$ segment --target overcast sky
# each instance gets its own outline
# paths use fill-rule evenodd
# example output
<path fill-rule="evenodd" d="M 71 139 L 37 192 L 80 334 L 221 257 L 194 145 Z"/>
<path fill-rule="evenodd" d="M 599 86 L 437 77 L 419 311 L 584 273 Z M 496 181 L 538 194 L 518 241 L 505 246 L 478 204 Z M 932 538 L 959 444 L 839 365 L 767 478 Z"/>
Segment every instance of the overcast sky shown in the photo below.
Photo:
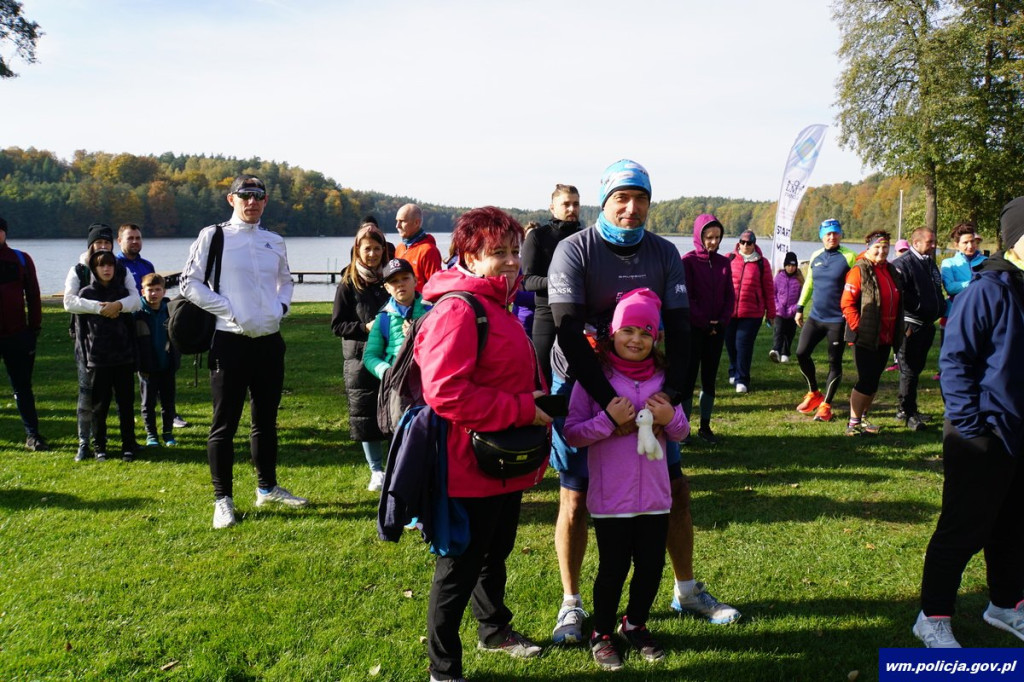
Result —
<path fill-rule="evenodd" d="M 596 204 L 599 175 L 607 164 L 627 156 L 647 166 L 656 200 L 704 195 L 777 200 L 784 162 L 798 132 L 811 123 L 833 124 L 838 36 L 825 0 L 788 0 L 782 3 L 732 0 L 606 1 L 518 0 L 514 2 L 377 0 L 362 2 L 346 0 L 23 0 L 23 13 L 46 33 L 38 43 L 38 65 L 12 64 L 21 77 L 0 83 L 0 147 L 37 147 L 69 160 L 75 150 L 156 154 L 167 152 L 264 158 L 320 171 L 347 187 L 410 196 L 420 201 L 457 206 L 495 205 L 529 209 L 545 207 L 555 182 L 578 184 L 584 203 Z M 854 153 L 837 148 L 838 130 L 831 126 L 810 186 L 860 180 L 868 173 Z"/>

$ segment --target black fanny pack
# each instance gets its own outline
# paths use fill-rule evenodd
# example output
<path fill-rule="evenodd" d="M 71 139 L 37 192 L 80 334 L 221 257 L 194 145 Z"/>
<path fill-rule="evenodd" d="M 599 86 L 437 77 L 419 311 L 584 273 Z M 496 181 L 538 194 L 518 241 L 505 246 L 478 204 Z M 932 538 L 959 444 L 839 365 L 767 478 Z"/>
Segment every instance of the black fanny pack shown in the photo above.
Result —
<path fill-rule="evenodd" d="M 494 432 L 484 432 L 470 431 L 472 445 L 478 465 L 485 474 L 503 480 L 534 472 L 543 465 L 551 449 L 546 426 L 531 425 L 523 427 L 516 427 Z"/>

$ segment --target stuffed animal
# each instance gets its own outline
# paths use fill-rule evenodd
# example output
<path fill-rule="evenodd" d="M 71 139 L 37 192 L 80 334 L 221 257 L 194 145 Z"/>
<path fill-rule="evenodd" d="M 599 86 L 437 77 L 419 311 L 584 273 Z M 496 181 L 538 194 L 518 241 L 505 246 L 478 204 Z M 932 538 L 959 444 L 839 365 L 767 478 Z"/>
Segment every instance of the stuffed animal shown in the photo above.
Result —
<path fill-rule="evenodd" d="M 639 428 L 637 450 L 638 454 L 646 455 L 650 461 L 663 459 L 664 454 L 661 446 L 653 432 L 653 415 L 651 411 L 645 408 L 639 411 L 635 420 Z"/>

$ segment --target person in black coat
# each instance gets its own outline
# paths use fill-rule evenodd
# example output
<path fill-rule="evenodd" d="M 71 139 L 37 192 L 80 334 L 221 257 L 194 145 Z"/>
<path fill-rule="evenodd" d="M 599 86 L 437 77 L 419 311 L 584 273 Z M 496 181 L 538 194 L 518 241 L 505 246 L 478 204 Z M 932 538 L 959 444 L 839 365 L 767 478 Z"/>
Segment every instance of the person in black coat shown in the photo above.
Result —
<path fill-rule="evenodd" d="M 337 288 L 331 324 L 333 333 L 343 339 L 344 370 L 343 374 L 348 398 L 350 437 L 361 444 L 372 475 L 367 490 L 380 491 L 384 480 L 383 456 L 385 436 L 377 426 L 377 396 L 381 382 L 367 370 L 363 363 L 363 354 L 369 331 L 379 311 L 389 298 L 381 277 L 383 256 L 387 248 L 387 242 L 379 228 L 371 223 L 364 223 L 357 233 L 352 252 L 352 259 Z"/>

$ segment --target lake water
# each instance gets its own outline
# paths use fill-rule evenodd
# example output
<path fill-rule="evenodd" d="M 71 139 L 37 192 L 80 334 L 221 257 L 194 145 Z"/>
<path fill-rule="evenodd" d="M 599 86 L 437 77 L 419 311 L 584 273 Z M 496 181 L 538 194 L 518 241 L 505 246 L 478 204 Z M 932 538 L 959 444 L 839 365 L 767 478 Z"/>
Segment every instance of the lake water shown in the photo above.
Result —
<path fill-rule="evenodd" d="M 41 290 L 44 296 L 62 293 L 66 274 L 85 249 L 85 239 L 27 240 L 11 237 L 9 245 L 29 253 L 35 262 Z M 349 263 L 353 237 L 292 237 L 286 239 L 290 268 L 293 273 L 306 272 L 340 272 Z M 192 239 L 144 239 L 142 254 L 161 272 L 179 272 L 185 264 Z M 306 278 L 304 283 L 295 287 L 293 298 L 297 301 L 333 301 L 336 286 L 325 276 Z M 807 260 L 812 252 L 821 246 L 819 242 L 793 242 L 791 248 L 802 261 Z M 673 235 L 666 237 L 676 245 L 682 255 L 692 249 L 692 236 Z M 447 254 L 450 243 L 450 233 L 438 233 L 434 235 L 442 254 Z M 737 237 L 723 239 L 721 251 L 726 254 L 734 249 Z M 770 243 L 765 239 L 758 242 L 763 251 L 770 252 Z M 397 235 L 389 234 L 388 238 L 394 243 L 398 242 Z"/>

